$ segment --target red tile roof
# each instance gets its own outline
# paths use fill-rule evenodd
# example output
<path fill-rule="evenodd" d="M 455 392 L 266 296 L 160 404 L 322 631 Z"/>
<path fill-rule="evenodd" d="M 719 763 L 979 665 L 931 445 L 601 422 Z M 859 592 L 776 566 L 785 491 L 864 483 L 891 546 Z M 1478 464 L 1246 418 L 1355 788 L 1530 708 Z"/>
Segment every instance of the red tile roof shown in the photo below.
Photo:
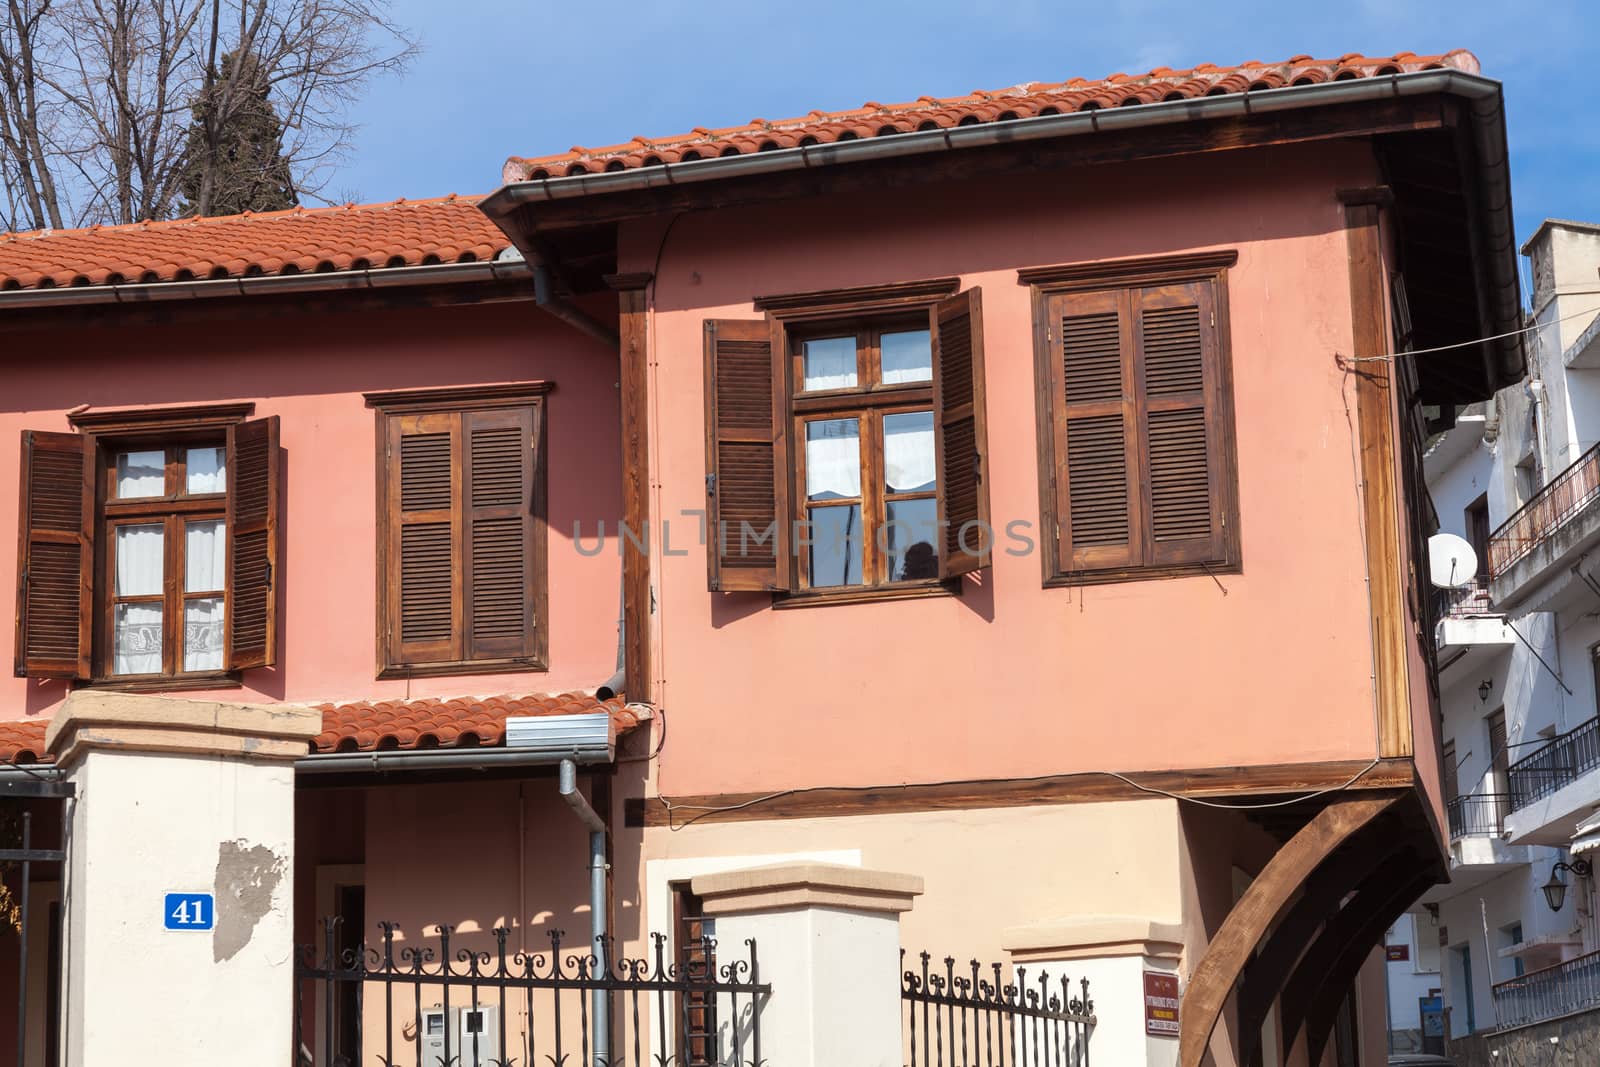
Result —
<path fill-rule="evenodd" d="M 643 717 L 625 707 L 622 697 L 602 702 L 590 693 L 573 693 L 443 699 L 434 698 L 318 705 L 324 714 L 324 732 L 312 741 L 316 752 L 357 752 L 405 749 L 462 748 L 499 745 L 503 742 L 506 718 L 515 717 L 610 712 L 618 736 L 639 724 Z"/>
<path fill-rule="evenodd" d="M 887 105 L 869 102 L 856 109 L 834 112 L 814 111 L 802 117 L 773 121 L 755 119 L 745 125 L 713 130 L 701 127 L 685 134 L 659 138 L 636 137 L 628 143 L 595 148 L 577 146 L 564 153 L 531 158 L 511 157 L 502 171 L 506 182 L 612 171 L 870 137 L 1103 108 L 1186 99 L 1448 67 L 1476 74 L 1481 68 L 1473 53 L 1458 49 L 1443 55 L 1419 56 L 1411 52 L 1380 58 L 1351 54 L 1319 61 L 1303 54 L 1278 63 L 1249 62 L 1224 68 L 1207 63 L 1189 70 L 1156 69 L 1141 75 L 1115 74 L 1093 82 L 1079 78 L 1057 83 L 1027 83 L 1009 88 L 947 98 L 923 97 L 908 103 Z"/>
<path fill-rule="evenodd" d="M 490 260 L 511 242 L 476 206 L 481 197 L 451 195 L 444 198 L 189 219 L 0 235 L 0 291 L 75 286 L 166 282 L 339 271 Z"/>
<path fill-rule="evenodd" d="M 313 752 L 355 752 L 424 749 L 492 747 L 503 743 L 506 718 L 605 712 L 610 713 L 618 736 L 642 723 L 648 715 L 626 706 L 622 697 L 600 702 L 593 694 L 570 692 L 558 694 L 533 694 L 443 699 L 437 698 L 313 705 L 323 712 L 324 731 L 311 742 Z M 43 745 L 48 719 L 0 721 L 0 763 L 23 764 L 50 762 Z"/>

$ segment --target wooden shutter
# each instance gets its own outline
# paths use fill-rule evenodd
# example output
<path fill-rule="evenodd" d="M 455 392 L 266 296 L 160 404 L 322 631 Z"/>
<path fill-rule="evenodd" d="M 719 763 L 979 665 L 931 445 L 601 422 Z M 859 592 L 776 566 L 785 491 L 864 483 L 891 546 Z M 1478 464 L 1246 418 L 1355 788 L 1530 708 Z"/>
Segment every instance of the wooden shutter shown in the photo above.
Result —
<path fill-rule="evenodd" d="M 280 578 L 280 537 L 278 527 L 281 485 L 278 416 L 271 416 L 230 426 L 228 434 L 226 512 L 228 581 L 226 595 L 227 664 L 230 671 L 270 666 L 276 663 L 276 639 Z"/>
<path fill-rule="evenodd" d="M 19 676 L 89 678 L 90 665 L 94 539 L 94 438 L 85 435 L 39 431 L 22 432 L 21 495 L 15 671 Z"/>
<path fill-rule="evenodd" d="M 525 407 L 465 412 L 462 417 L 465 486 L 462 494 L 466 640 L 465 659 L 515 659 L 533 656 L 535 627 L 543 623 L 535 618 L 532 577 L 535 552 L 533 494 L 539 409 Z"/>
<path fill-rule="evenodd" d="M 984 372 L 983 321 L 979 288 L 955 294 L 937 305 L 933 360 L 938 515 L 944 540 L 940 557 L 940 577 L 947 578 L 990 566 L 993 537 L 989 522 Z"/>
<path fill-rule="evenodd" d="M 705 352 L 707 393 L 707 507 L 708 585 L 712 591 L 788 591 L 791 572 L 787 475 L 787 378 L 781 345 L 774 346 L 772 330 L 765 320 L 706 320 Z"/>
<path fill-rule="evenodd" d="M 1062 570 L 1070 572 L 1132 566 L 1142 558 L 1138 433 L 1131 355 L 1133 342 L 1121 290 L 1061 294 L 1048 301 L 1049 316 L 1053 425 L 1058 535 Z"/>
<path fill-rule="evenodd" d="M 1227 450 L 1220 417 L 1217 340 L 1212 282 L 1202 281 L 1129 290 L 1128 295 L 1139 367 L 1139 405 L 1145 439 L 1144 506 L 1149 518 L 1146 560 L 1151 565 L 1177 565 L 1223 560 L 1226 510 L 1220 491 L 1224 484 L 1222 462 Z"/>
<path fill-rule="evenodd" d="M 458 521 L 461 499 L 459 414 L 442 412 L 388 416 L 384 513 L 386 542 L 385 561 L 386 641 L 390 666 L 459 660 L 458 635 L 465 590 L 459 565 L 462 530 Z"/>

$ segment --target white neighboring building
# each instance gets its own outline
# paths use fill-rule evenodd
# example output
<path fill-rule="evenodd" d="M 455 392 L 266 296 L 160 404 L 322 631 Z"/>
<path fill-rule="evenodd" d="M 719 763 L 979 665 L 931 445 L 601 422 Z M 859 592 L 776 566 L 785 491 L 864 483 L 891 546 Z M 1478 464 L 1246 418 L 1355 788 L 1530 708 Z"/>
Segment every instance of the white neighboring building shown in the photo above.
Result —
<path fill-rule="evenodd" d="M 1529 338 L 1529 380 L 1459 414 L 1455 425 L 1431 444 L 1424 468 L 1441 529 L 1464 537 L 1477 549 L 1479 577 L 1441 596 L 1437 636 L 1452 880 L 1424 895 L 1418 927 L 1437 930 L 1448 1029 L 1452 1038 L 1600 1006 L 1600 937 L 1596 936 L 1594 878 L 1561 870 L 1567 888 L 1559 910 L 1551 910 L 1543 887 L 1586 846 L 1578 828 L 1600 805 L 1600 722 L 1596 680 L 1600 670 L 1600 448 L 1600 226 L 1547 220 L 1523 248 L 1533 267 L 1534 332 Z"/>
<path fill-rule="evenodd" d="M 1384 946 L 1387 958 L 1385 971 L 1388 997 L 1389 1048 L 1391 1052 L 1443 1051 L 1435 1044 L 1425 1044 L 1425 1036 L 1430 1034 L 1436 1041 L 1442 1037 L 1441 1019 L 1437 1015 L 1438 994 L 1440 990 L 1439 955 L 1436 932 L 1427 919 L 1408 913 L 1401 916 L 1386 933 Z"/>

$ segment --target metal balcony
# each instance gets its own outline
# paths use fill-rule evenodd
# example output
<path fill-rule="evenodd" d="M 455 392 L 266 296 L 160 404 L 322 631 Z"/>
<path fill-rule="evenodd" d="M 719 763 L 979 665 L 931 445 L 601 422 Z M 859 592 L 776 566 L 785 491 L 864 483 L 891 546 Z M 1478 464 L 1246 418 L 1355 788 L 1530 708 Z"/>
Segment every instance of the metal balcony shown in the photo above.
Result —
<path fill-rule="evenodd" d="M 1496 793 L 1492 794 L 1477 794 L 1453 798 L 1447 805 L 1447 816 L 1451 841 L 1470 836 L 1498 836 L 1503 833 L 1505 816 L 1510 809 L 1510 794 Z"/>
<path fill-rule="evenodd" d="M 1571 561 L 1600 541 L 1600 444 L 1582 454 L 1506 520 L 1490 537 L 1486 552 L 1494 599 L 1504 609 L 1514 609 L 1551 578 L 1568 574 Z"/>
<path fill-rule="evenodd" d="M 1581 776 L 1600 767 L 1600 718 L 1595 718 L 1554 739 L 1531 754 L 1511 765 L 1507 773 L 1511 798 L 1511 810 L 1516 811 L 1573 783 Z"/>
<path fill-rule="evenodd" d="M 1600 1006 L 1600 951 L 1578 957 L 1493 985 L 1493 997 L 1497 1026 L 1501 1029 L 1525 1025 Z"/>

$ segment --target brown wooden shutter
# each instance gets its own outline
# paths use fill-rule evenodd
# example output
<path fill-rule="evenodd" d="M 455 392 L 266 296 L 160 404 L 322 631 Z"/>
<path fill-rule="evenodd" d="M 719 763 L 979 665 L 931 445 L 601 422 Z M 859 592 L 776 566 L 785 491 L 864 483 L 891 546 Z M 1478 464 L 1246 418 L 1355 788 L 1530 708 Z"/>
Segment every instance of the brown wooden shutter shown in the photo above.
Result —
<path fill-rule="evenodd" d="M 454 413 L 388 415 L 386 440 L 385 563 L 386 640 L 390 665 L 445 662 L 461 658 L 459 637 L 464 595 L 460 546 L 461 463 L 460 416 Z"/>
<path fill-rule="evenodd" d="M 1062 570 L 1069 572 L 1126 567 L 1136 564 L 1142 557 L 1139 440 L 1131 355 L 1134 347 L 1125 291 L 1057 294 L 1048 301 L 1054 424 L 1050 429 L 1054 439 L 1057 520 Z"/>
<path fill-rule="evenodd" d="M 788 591 L 791 573 L 787 475 L 787 379 L 781 344 L 774 346 L 772 327 L 764 320 L 706 320 L 705 327 L 707 402 L 707 509 L 708 585 L 712 591 Z"/>
<path fill-rule="evenodd" d="M 1225 510 L 1217 489 L 1224 484 L 1222 464 L 1225 451 L 1217 405 L 1219 365 L 1212 282 L 1204 281 L 1143 288 L 1129 293 L 1137 314 L 1133 326 L 1139 361 L 1140 406 L 1146 440 L 1145 509 L 1149 517 L 1146 564 L 1175 565 L 1224 560 Z"/>
<path fill-rule="evenodd" d="M 466 659 L 515 659 L 534 655 L 534 629 L 543 622 L 535 619 L 533 587 L 534 541 L 533 493 L 538 414 L 534 408 L 470 411 L 462 414 L 465 484 L 463 493 Z"/>
<path fill-rule="evenodd" d="M 19 676 L 89 678 L 90 666 L 94 540 L 94 438 L 85 435 L 39 431 L 22 432 L 21 495 L 15 671 Z"/>
<path fill-rule="evenodd" d="M 980 290 L 976 288 L 952 295 L 937 306 L 933 359 L 938 514 L 944 541 L 940 555 L 940 577 L 947 578 L 990 566 L 993 537 L 989 513 L 985 403 L 983 325 Z"/>
<path fill-rule="evenodd" d="M 227 478 L 226 511 L 228 582 L 226 594 L 227 664 L 230 671 L 270 666 L 276 663 L 276 637 L 280 579 L 280 537 L 278 527 L 281 481 L 278 416 L 271 416 L 230 426 L 227 441 Z"/>

